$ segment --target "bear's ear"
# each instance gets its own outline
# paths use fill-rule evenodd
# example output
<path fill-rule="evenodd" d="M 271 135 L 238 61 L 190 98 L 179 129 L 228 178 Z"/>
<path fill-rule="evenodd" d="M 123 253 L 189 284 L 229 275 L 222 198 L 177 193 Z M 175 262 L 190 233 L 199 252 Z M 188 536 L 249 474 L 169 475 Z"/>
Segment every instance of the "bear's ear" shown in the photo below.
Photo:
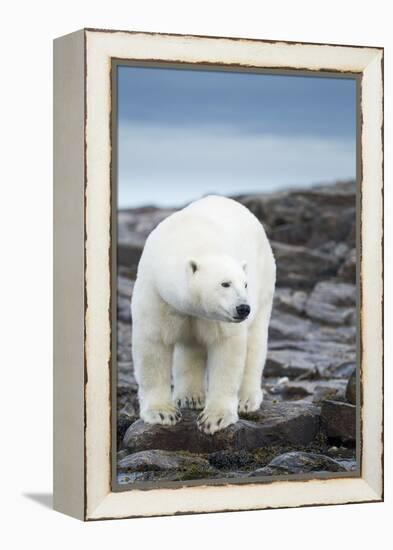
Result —
<path fill-rule="evenodd" d="M 188 265 L 190 269 L 192 274 L 193 274 L 198 270 L 198 266 L 195 260 L 189 260 Z"/>
<path fill-rule="evenodd" d="M 242 268 L 245 273 L 247 273 L 247 263 L 246 261 L 242 261 L 241 264 Z"/>

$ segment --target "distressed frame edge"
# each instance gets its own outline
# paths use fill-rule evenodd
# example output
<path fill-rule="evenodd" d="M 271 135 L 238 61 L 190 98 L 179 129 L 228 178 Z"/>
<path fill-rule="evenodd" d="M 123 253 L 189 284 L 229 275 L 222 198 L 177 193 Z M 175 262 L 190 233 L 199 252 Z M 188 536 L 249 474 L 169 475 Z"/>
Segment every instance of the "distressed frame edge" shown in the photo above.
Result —
<path fill-rule="evenodd" d="M 359 478 L 355 481 L 363 482 L 370 490 L 369 500 L 366 502 L 379 501 L 383 499 L 383 479 L 382 480 L 381 491 L 378 486 L 375 491 L 372 486 L 363 478 Z M 92 510 L 86 511 L 86 515 L 85 519 L 93 520 L 92 519 L 108 518 L 108 516 L 100 515 L 104 512 L 102 504 L 104 504 L 104 500 L 107 500 L 108 496 L 97 506 Z M 174 512 L 170 512 L 169 514 L 145 514 L 129 515 L 125 517 L 143 517 L 151 515 L 173 515 Z M 374 48 L 375 52 L 375 58 L 379 53 L 383 63 L 383 49 L 381 53 L 381 48 Z M 316 502 L 313 504 L 303 504 L 308 505 L 339 504 L 339 502 L 334 502 L 328 503 L 321 501 L 323 502 Z M 256 508 L 252 507 L 247 509 L 257 509 L 268 508 L 271 506 L 259 506 Z M 192 509 L 187 511 L 182 511 L 177 513 L 192 513 Z M 209 512 L 218 511 L 224 511 L 220 509 L 221 510 L 209 510 Z M 204 511 L 198 511 L 194 510 L 194 513 L 201 513 Z M 381 187 L 383 190 L 383 178 L 382 176 Z M 383 144 L 381 141 L 382 154 L 383 156 Z M 280 508 L 284 506 L 272 506 L 276 508 Z M 123 517 L 125 516 L 110 516 L 113 517 Z M 380 472 L 383 478 L 383 470 Z M 366 47 L 369 51 L 372 48 Z M 238 507 L 233 510 L 240 510 Z M 382 99 L 383 97 L 383 89 L 382 91 Z M 274 483 L 280 483 L 279 481 Z M 159 488 L 158 491 L 162 491 Z M 291 507 L 294 505 L 288 505 Z M 262 41 L 257 41 L 258 42 L 264 42 Z M 357 502 L 358 500 L 352 501 Z M 365 69 L 368 67 L 366 65 Z M 251 485 L 246 486 L 250 487 Z M 315 46 L 318 48 L 319 46 Z M 303 506 L 302 504 L 299 506 Z"/>
<path fill-rule="evenodd" d="M 86 518 L 85 455 L 84 367 L 85 265 L 84 212 L 85 176 L 85 30 L 80 30 L 53 41 L 53 189 L 53 250 L 54 260 L 53 273 L 54 277 L 53 296 L 53 338 L 54 342 L 53 361 L 53 509 L 82 520 Z"/>

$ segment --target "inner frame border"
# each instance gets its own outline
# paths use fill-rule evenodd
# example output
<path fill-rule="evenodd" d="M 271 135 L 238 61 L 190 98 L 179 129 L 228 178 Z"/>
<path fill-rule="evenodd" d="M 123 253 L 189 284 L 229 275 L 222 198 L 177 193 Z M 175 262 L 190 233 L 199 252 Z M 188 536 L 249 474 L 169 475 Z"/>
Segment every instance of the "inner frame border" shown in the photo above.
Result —
<path fill-rule="evenodd" d="M 362 73 L 350 71 L 301 69 L 252 66 L 233 64 L 222 64 L 206 62 L 189 62 L 160 59 L 139 59 L 111 57 L 110 64 L 110 181 L 110 345 L 111 352 L 110 363 L 110 468 L 111 476 L 110 485 L 113 492 L 126 492 L 136 490 L 152 490 L 164 488 L 173 489 L 200 486 L 218 486 L 260 484 L 267 484 L 279 481 L 308 481 L 322 479 L 353 478 L 362 478 L 362 411 L 363 407 L 362 360 L 362 289 L 361 270 L 362 248 L 361 236 L 362 204 L 362 112 L 361 101 Z M 350 472 L 323 472 L 310 474 L 290 474 L 237 479 L 233 478 L 204 479 L 181 481 L 144 481 L 123 485 L 117 483 L 117 466 L 116 462 L 117 444 L 117 209 L 118 187 L 118 70 L 120 66 L 163 69 L 191 70 L 202 72 L 211 71 L 237 73 L 245 73 L 300 77 L 352 79 L 356 81 L 356 197 L 355 201 L 356 213 L 356 288 L 357 292 L 356 309 L 356 323 L 357 327 L 356 342 L 356 455 L 357 469 Z"/>

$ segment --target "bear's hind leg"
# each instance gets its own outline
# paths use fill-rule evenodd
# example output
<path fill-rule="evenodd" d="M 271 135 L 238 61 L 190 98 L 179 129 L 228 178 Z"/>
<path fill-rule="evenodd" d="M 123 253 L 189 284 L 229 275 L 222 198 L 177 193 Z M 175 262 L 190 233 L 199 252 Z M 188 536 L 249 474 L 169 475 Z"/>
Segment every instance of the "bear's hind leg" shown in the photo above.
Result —
<path fill-rule="evenodd" d="M 174 380 L 174 391 L 173 398 L 175 403 L 181 408 L 202 409 L 205 403 L 205 384 L 206 362 L 206 353 L 204 349 L 196 346 L 185 346 L 181 344 L 176 344 L 174 354 L 174 368 L 173 372 Z"/>
<path fill-rule="evenodd" d="M 160 341 L 149 341 L 142 337 L 136 338 L 134 330 L 133 345 L 133 355 L 136 379 L 138 383 L 138 393 L 140 405 L 140 416 L 145 422 L 153 424 L 174 425 L 180 420 L 181 416 L 180 410 L 173 404 L 171 393 L 171 371 L 173 350 L 173 346 L 168 346 Z"/>

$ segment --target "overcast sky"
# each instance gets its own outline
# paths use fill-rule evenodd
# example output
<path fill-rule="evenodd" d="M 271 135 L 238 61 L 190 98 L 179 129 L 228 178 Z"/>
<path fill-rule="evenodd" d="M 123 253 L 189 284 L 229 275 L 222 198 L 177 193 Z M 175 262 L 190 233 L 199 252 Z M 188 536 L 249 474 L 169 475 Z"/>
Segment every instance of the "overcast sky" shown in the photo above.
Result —
<path fill-rule="evenodd" d="M 356 84 L 354 79 L 319 77 L 302 77 L 209 71 L 149 68 L 123 66 L 118 68 L 118 140 L 119 208 L 151 204 L 162 205 L 180 205 L 208 193 L 237 194 L 248 192 L 263 192 L 356 177 Z"/>

